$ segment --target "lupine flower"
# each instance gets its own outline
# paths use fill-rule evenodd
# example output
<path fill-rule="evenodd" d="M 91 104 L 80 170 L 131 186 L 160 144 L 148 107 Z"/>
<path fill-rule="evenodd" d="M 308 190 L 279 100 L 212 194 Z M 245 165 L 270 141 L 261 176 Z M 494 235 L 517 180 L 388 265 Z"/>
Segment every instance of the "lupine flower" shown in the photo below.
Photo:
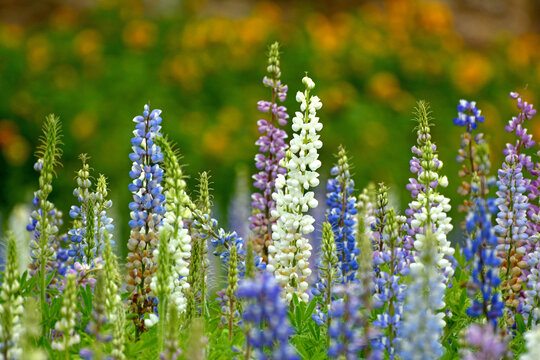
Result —
<path fill-rule="evenodd" d="M 462 355 L 464 360 L 497 360 L 505 358 L 510 358 L 506 341 L 491 323 L 485 324 L 471 324 L 468 328 L 465 338 L 466 344 L 475 350 L 465 350 Z"/>
<path fill-rule="evenodd" d="M 388 194 L 387 187 L 381 183 L 377 191 L 375 213 L 375 220 L 372 224 L 371 238 L 372 248 L 373 277 L 375 285 L 372 289 L 375 293 L 380 293 L 383 287 L 384 281 L 382 278 L 381 266 L 385 262 L 383 257 L 384 247 L 384 230 L 386 225 L 388 210 L 387 208 L 388 204 Z M 378 308 L 383 304 L 379 301 L 379 297 L 374 297 L 375 302 L 374 306 Z"/>
<path fill-rule="evenodd" d="M 473 260 L 471 282 L 469 286 L 469 293 L 472 299 L 472 304 L 467 310 L 467 314 L 472 317 L 479 317 L 483 315 L 492 325 L 495 329 L 497 326 L 498 318 L 502 316 L 502 312 L 504 305 L 501 301 L 499 292 L 496 290 L 500 284 L 499 271 L 500 260 L 498 257 L 495 249 L 497 245 L 497 238 L 491 223 L 490 216 L 485 200 L 481 198 L 476 198 L 466 221 L 467 240 L 466 245 L 463 251 L 467 261 Z M 480 297 L 476 296 L 480 293 Z"/>
<path fill-rule="evenodd" d="M 97 254 L 91 254 L 95 239 L 95 218 L 93 197 L 90 188 L 92 184 L 90 178 L 90 170 L 86 154 L 81 154 L 82 167 L 77 173 L 76 179 L 77 185 L 73 193 L 78 200 L 79 206 L 73 205 L 69 213 L 70 217 L 74 220 L 74 227 L 68 233 L 73 244 L 68 253 L 74 260 L 88 265 Z M 85 242 L 88 234 L 90 243 Z M 87 217 L 91 215 L 89 220 Z"/>
<path fill-rule="evenodd" d="M 107 322 L 106 291 L 106 275 L 101 271 L 98 276 L 94 294 L 92 314 L 91 315 L 91 320 L 86 327 L 86 333 L 92 336 L 95 340 L 92 348 L 84 348 L 79 351 L 79 355 L 86 360 L 101 359 L 104 351 L 103 348 L 103 344 L 112 341 L 112 336 L 104 333 L 103 328 Z"/>
<path fill-rule="evenodd" d="M 398 355 L 404 360 L 428 360 L 440 358 L 443 354 L 443 348 L 441 341 L 445 324 L 443 319 L 444 315 L 440 310 L 444 308 L 445 282 L 445 278 L 439 270 L 438 262 L 440 258 L 437 246 L 437 237 L 429 230 L 417 238 L 422 244 L 415 263 L 410 264 L 410 272 L 411 282 L 407 289 L 402 323 L 398 333 L 399 338 L 398 345 Z"/>
<path fill-rule="evenodd" d="M 130 155 L 130 159 L 133 163 L 130 176 L 134 181 L 128 186 L 133 195 L 133 200 L 129 206 L 131 213 L 131 220 L 129 224 L 131 228 L 130 239 L 127 246 L 129 250 L 126 267 L 128 269 L 127 282 L 127 290 L 131 292 L 128 302 L 133 312 L 138 314 L 134 321 L 138 332 L 145 331 L 143 320 L 145 313 L 153 312 L 153 303 L 150 286 L 151 279 L 156 269 L 156 265 L 153 259 L 153 252 L 157 247 L 158 240 L 157 233 L 166 211 L 164 206 L 165 198 L 161 184 L 163 172 L 159 164 L 164 158 L 159 146 L 154 143 L 155 138 L 160 135 L 162 118 L 160 116 L 161 110 L 150 110 L 149 106 L 145 104 L 142 116 L 136 116 L 133 120 L 137 125 L 132 139 L 133 151 Z"/>
<path fill-rule="evenodd" d="M 171 254 L 169 241 L 170 233 L 167 228 L 162 228 L 160 232 L 159 247 L 154 252 L 154 260 L 157 264 L 157 269 L 150 285 L 153 295 L 157 298 L 158 306 L 158 313 L 160 317 L 159 322 L 160 324 L 158 332 L 159 350 L 162 351 L 164 343 L 166 324 L 166 316 L 168 313 L 169 298 L 174 286 L 174 278 L 171 265 Z M 145 319 L 145 324 L 148 328 L 153 326 L 158 322 L 158 318 L 155 313 L 150 313 L 149 318 Z"/>
<path fill-rule="evenodd" d="M 522 360 L 535 360 L 538 358 L 538 354 L 540 354 L 540 328 L 538 326 L 526 332 L 523 336 L 525 340 L 526 349 L 526 353 L 519 358 Z"/>
<path fill-rule="evenodd" d="M 126 328 L 125 330 L 126 322 L 125 311 L 124 307 L 121 302 L 117 307 L 115 316 L 115 320 L 113 323 L 113 333 L 112 346 L 111 357 L 115 360 L 125 360 L 126 358 L 124 353 L 125 349 L 126 335 Z"/>
<path fill-rule="evenodd" d="M 107 232 L 104 233 L 105 239 L 105 245 L 103 253 L 103 261 L 104 259 L 103 271 L 105 275 L 105 280 L 106 284 L 105 288 L 106 308 L 106 315 L 110 322 L 114 322 L 118 307 L 122 305 L 122 301 L 119 292 L 120 284 L 121 280 L 118 268 L 118 263 L 116 255 L 113 253 L 111 235 Z"/>
<path fill-rule="evenodd" d="M 40 334 L 40 327 L 39 323 L 40 319 L 40 310 L 39 301 L 31 297 L 27 297 L 24 302 L 22 317 L 22 326 L 24 330 L 23 335 L 19 340 L 22 351 L 21 359 L 36 360 L 46 360 L 50 357 L 46 355 L 44 350 L 37 345 Z"/>
<path fill-rule="evenodd" d="M 395 358 L 395 349 L 396 335 L 401 323 L 402 310 L 406 287 L 402 282 L 402 277 L 408 274 L 408 266 L 403 247 L 403 240 L 406 233 L 404 229 L 404 225 L 406 221 L 405 217 L 396 216 L 394 208 L 389 208 L 387 215 L 385 230 L 383 236 L 383 248 L 382 252 L 379 256 L 385 265 L 380 274 L 381 276 L 379 280 L 375 285 L 378 290 L 374 296 L 375 302 L 383 305 L 383 312 L 377 315 L 377 319 L 372 324 L 379 329 L 383 336 L 378 339 L 381 345 L 377 348 L 382 348 L 386 350 L 390 359 Z"/>
<path fill-rule="evenodd" d="M 451 209 L 448 199 L 438 191 L 439 186 L 445 187 L 449 184 L 446 176 L 442 176 L 438 173 L 444 164 L 438 158 L 436 151 L 436 145 L 431 141 L 429 108 L 425 102 L 419 101 L 417 109 L 417 146 L 412 146 L 413 157 L 410 163 L 411 173 L 416 174 L 416 178 L 410 178 L 407 188 L 411 193 L 413 201 L 409 204 L 409 208 L 406 212 L 410 227 L 408 240 L 413 242 L 415 251 L 415 261 L 424 246 L 423 242 L 427 231 L 432 231 L 437 243 L 438 253 L 435 262 L 447 280 L 452 278 L 454 270 L 451 262 L 455 250 L 447 239 L 447 235 L 454 227 L 450 224 L 451 218 L 446 215 Z"/>
<path fill-rule="evenodd" d="M 331 342 L 328 351 L 329 358 L 343 358 L 349 360 L 358 359 L 358 355 L 365 346 L 364 341 L 364 337 L 361 330 L 366 323 L 366 319 L 360 311 L 361 303 L 358 297 L 359 288 L 357 284 L 351 283 L 346 286 L 342 284 L 336 286 L 335 291 L 337 298 L 332 303 L 329 316 L 331 316 L 333 320 L 328 330 L 331 338 Z"/>
<path fill-rule="evenodd" d="M 196 318 L 191 322 L 189 330 L 189 335 L 187 347 L 185 357 L 187 359 L 199 360 L 203 360 L 207 359 L 207 351 L 206 346 L 208 342 L 208 338 L 204 334 L 204 320 L 201 318 Z"/>
<path fill-rule="evenodd" d="M 276 191 L 273 196 L 277 209 L 272 211 L 272 216 L 278 220 L 272 227 L 273 245 L 269 247 L 269 261 L 268 270 L 274 272 L 277 282 L 281 284 L 285 290 L 283 294 L 287 301 L 291 300 L 294 293 L 303 301 L 307 302 L 309 298 L 307 291 L 308 287 L 307 278 L 312 272 L 308 265 L 312 247 L 304 236 L 314 231 L 312 216 L 306 214 L 309 209 L 317 206 L 313 191 L 306 191 L 311 187 L 316 187 L 319 183 L 317 169 L 321 166 L 317 151 L 323 146 L 317 133 L 323 128 L 315 112 L 323 106 L 318 97 L 310 94 L 315 86 L 314 82 L 307 76 L 302 79 L 306 89 L 303 93 L 298 91 L 296 98 L 301 105 L 301 112 L 296 112 L 292 127 L 295 132 L 290 143 L 290 148 L 281 163 L 287 170 L 287 175 L 279 174 L 276 180 Z"/>
<path fill-rule="evenodd" d="M 7 255 L 2 283 L 0 289 L 0 339 L 2 348 L 1 353 L 7 355 L 7 359 L 15 359 L 22 358 L 22 350 L 20 340 L 24 330 L 21 322 L 23 313 L 23 299 L 20 292 L 17 246 L 13 232 L 8 232 L 7 239 Z"/>
<path fill-rule="evenodd" d="M 165 342 L 165 347 L 164 351 L 160 353 L 159 360 L 178 360 L 182 352 L 178 342 L 178 331 L 180 327 L 179 320 L 180 315 L 176 306 L 171 306 L 169 309 L 167 324 L 167 328 Z"/>
<path fill-rule="evenodd" d="M 58 320 L 55 326 L 56 331 L 62 334 L 60 337 L 53 341 L 52 345 L 53 349 L 69 353 L 72 346 L 80 342 L 80 335 L 75 331 L 77 308 L 77 287 L 75 275 L 69 274 L 67 277 L 66 287 L 64 291 L 62 306 L 60 312 L 60 320 Z"/>
<path fill-rule="evenodd" d="M 357 246 L 359 250 L 357 261 L 359 265 L 356 277 L 358 281 L 358 297 L 363 307 L 359 313 L 365 317 L 364 324 L 363 342 L 364 346 L 363 353 L 365 359 L 375 360 L 382 359 L 384 353 L 376 340 L 378 336 L 370 325 L 369 318 L 373 309 L 372 294 L 375 290 L 375 286 L 373 280 L 373 257 L 372 250 L 371 230 L 367 230 L 370 224 L 373 210 L 375 207 L 373 203 L 375 199 L 370 199 L 370 194 L 375 192 L 372 189 L 365 188 L 360 197 L 359 196 L 357 219 Z M 375 346 L 370 345 L 373 342 Z"/>
<path fill-rule="evenodd" d="M 287 315 L 287 307 L 281 298 L 280 294 L 281 288 L 274 278 L 269 272 L 263 271 L 254 279 L 245 279 L 240 282 L 237 293 L 238 298 L 247 300 L 248 302 L 244 309 L 242 316 L 244 324 L 250 323 L 252 326 L 247 335 L 247 343 L 254 353 L 256 359 L 264 359 L 268 358 L 275 359 L 290 360 L 299 359 L 289 344 L 289 339 L 293 332 L 292 328 L 290 327 Z"/>
<path fill-rule="evenodd" d="M 43 126 L 43 136 L 39 147 L 37 153 L 38 160 L 34 167 L 40 174 L 39 179 L 39 189 L 34 194 L 34 199 L 33 204 L 36 209 L 31 213 L 31 221 L 27 228 L 27 230 L 33 233 L 33 239 L 31 244 L 33 263 L 32 265 L 34 269 L 39 269 L 39 275 L 40 279 L 39 283 L 41 306 L 45 306 L 46 298 L 45 293 L 47 273 L 51 267 L 50 261 L 55 261 L 57 255 L 53 249 L 57 247 L 56 236 L 58 232 L 58 222 L 56 216 L 59 215 L 53 204 L 47 199 L 52 190 L 52 181 L 55 174 L 54 167 L 58 165 L 61 154 L 60 143 L 61 145 L 61 128 L 59 118 L 51 114 L 47 117 Z M 42 318 L 42 322 L 45 323 L 45 318 Z"/>
<path fill-rule="evenodd" d="M 461 211 L 468 212 L 463 225 L 467 239 L 463 252 L 467 261 L 472 261 L 471 281 L 468 285 L 469 295 L 472 299 L 472 304 L 467 310 L 468 315 L 475 318 L 483 316 L 496 328 L 504 306 L 500 299 L 500 295 L 497 290 L 500 283 L 499 270 L 500 261 L 495 250 L 497 239 L 491 221 L 491 215 L 494 211 L 493 199 L 486 198 L 492 183 L 488 178 L 490 168 L 489 155 L 487 145 L 481 132 L 472 138 L 473 130 L 484 120 L 475 102 L 461 100 L 458 106 L 458 117 L 454 119 L 454 124 L 466 127 L 466 132 L 462 134 L 459 153 L 456 160 L 463 164 L 458 176 L 465 178 L 457 192 L 466 197 L 464 206 L 460 207 Z"/>
<path fill-rule="evenodd" d="M 344 148 L 340 145 L 338 155 L 338 164 L 332 168 L 331 173 L 334 178 L 329 179 L 327 185 L 327 199 L 326 203 L 328 207 L 327 214 L 328 220 L 332 226 L 334 232 L 340 271 L 341 271 L 341 281 L 344 283 L 354 280 L 354 276 L 358 266 L 356 259 L 358 252 L 356 245 L 356 197 L 352 195 L 354 191 L 354 182 L 351 178 L 347 156 Z"/>
<path fill-rule="evenodd" d="M 459 206 L 458 211 L 468 213 L 474 201 L 470 197 L 478 197 L 485 198 L 489 192 L 489 187 L 495 183 L 492 179 L 488 178 L 490 169 L 489 149 L 487 143 L 484 139 L 483 134 L 479 133 L 473 136 L 473 130 L 477 128 L 477 124 L 484 121 L 484 117 L 480 115 L 481 111 L 476 106 L 476 102 L 469 102 L 465 100 L 460 100 L 458 107 L 458 117 L 454 119 L 454 124 L 466 127 L 466 131 L 461 136 L 460 148 L 456 157 L 456 161 L 462 165 L 458 175 L 463 179 L 461 186 L 457 189 L 459 194 L 466 197 L 464 204 Z M 477 176 L 479 181 L 475 183 L 472 182 L 473 176 Z M 488 205 L 492 208 L 492 200 L 488 198 Z"/>
<path fill-rule="evenodd" d="M 526 182 L 523 177 L 522 166 L 517 155 L 512 154 L 506 156 L 503 168 L 499 170 L 498 175 L 499 179 L 496 203 L 499 209 L 496 221 L 495 231 L 499 236 L 497 248 L 498 253 L 502 260 L 500 269 L 502 277 L 501 289 L 505 305 L 510 312 L 507 316 L 507 324 L 513 324 L 513 316 L 518 310 L 520 294 L 523 286 L 523 279 L 520 271 L 528 265 L 523 259 L 525 252 L 524 245 L 528 237 L 526 230 L 527 222 L 526 213 L 528 206 L 527 198 L 524 194 L 526 190 Z"/>
<path fill-rule="evenodd" d="M 319 310 L 313 314 L 313 318 L 318 325 L 326 324 L 328 329 L 329 327 L 331 319 L 327 316 L 333 297 L 333 289 L 335 281 L 340 278 L 341 274 L 340 270 L 337 266 L 338 262 L 336 251 L 336 245 L 332 229 L 332 225 L 327 221 L 323 223 L 322 238 L 322 258 L 319 267 L 318 281 L 312 290 L 312 294 L 315 296 L 322 296 L 322 301 L 323 311 Z"/>
<path fill-rule="evenodd" d="M 235 320 L 236 306 L 236 293 L 238 286 L 238 270 L 237 263 L 238 259 L 237 254 L 237 249 L 234 245 L 230 249 L 230 257 L 227 278 L 228 279 L 226 292 L 228 303 L 228 308 L 226 314 L 228 318 L 229 343 L 232 343 L 233 332 L 233 328 Z"/>
<path fill-rule="evenodd" d="M 179 161 L 179 156 L 168 140 L 162 137 L 155 137 L 155 143 L 162 149 L 164 156 L 163 167 L 165 171 L 164 178 L 164 192 L 166 200 L 165 206 L 166 210 L 166 214 L 163 220 L 163 227 L 168 230 L 170 234 L 169 243 L 169 249 L 171 256 L 171 263 L 173 274 L 173 286 L 171 296 L 171 300 L 175 303 L 179 315 L 185 312 L 187 300 L 186 294 L 189 290 L 190 284 L 188 283 L 189 267 L 191 248 L 191 238 L 188 233 L 188 229 L 184 228 L 184 219 L 191 219 L 191 212 L 189 208 L 191 201 L 189 197 L 185 192 L 186 184 L 183 178 L 183 173 Z"/>
<path fill-rule="evenodd" d="M 250 218 L 250 225 L 256 250 L 266 263 L 268 255 L 268 248 L 272 243 L 272 227 L 277 219 L 271 214 L 275 207 L 275 201 L 271 195 L 277 191 L 275 182 L 279 174 L 285 174 L 287 170 L 280 164 L 285 155 L 287 147 L 285 140 L 288 134 L 278 126 L 285 126 L 289 117 L 285 106 L 277 104 L 285 101 L 288 87 L 281 83 L 280 76 L 279 43 L 275 42 L 270 47 L 267 71 L 268 75 L 264 77 L 263 84 L 272 89 L 272 101 L 258 101 L 258 109 L 261 113 L 269 114 L 269 119 L 260 119 L 257 123 L 259 132 L 261 136 L 255 143 L 259 148 L 259 152 L 255 157 L 255 165 L 259 172 L 253 176 L 255 186 L 259 191 L 252 193 L 252 204 L 253 214 Z"/>

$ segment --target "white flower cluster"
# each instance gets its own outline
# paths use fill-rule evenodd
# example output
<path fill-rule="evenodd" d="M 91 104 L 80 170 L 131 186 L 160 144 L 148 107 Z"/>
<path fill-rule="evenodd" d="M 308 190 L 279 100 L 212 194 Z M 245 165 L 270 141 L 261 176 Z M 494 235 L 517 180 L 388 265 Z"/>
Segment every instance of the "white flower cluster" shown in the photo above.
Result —
<path fill-rule="evenodd" d="M 444 275 L 446 279 L 450 279 L 453 275 L 454 271 L 453 266 L 447 258 L 453 256 L 455 250 L 447 239 L 447 235 L 452 229 L 451 218 L 446 215 L 451 209 L 448 198 L 432 189 L 429 189 L 427 193 L 421 192 L 416 199 L 409 204 L 411 209 L 420 210 L 414 214 L 410 226 L 415 230 L 424 229 L 416 233 L 414 245 L 416 251 L 415 258 L 416 262 L 418 257 L 418 252 L 422 250 L 425 245 L 425 236 L 424 231 L 427 226 L 432 226 L 438 246 L 436 261 L 438 267 Z M 448 184 L 445 176 L 439 183 L 443 186 Z M 436 177 L 438 174 L 433 173 Z"/>
<path fill-rule="evenodd" d="M 287 170 L 287 175 L 279 174 L 276 180 L 276 193 L 272 194 L 277 208 L 270 214 L 278 220 L 272 227 L 273 245 L 269 247 L 269 263 L 267 269 L 275 274 L 276 279 L 284 288 L 284 295 L 287 301 L 291 300 L 295 292 L 301 301 L 308 301 L 308 286 L 307 279 L 311 272 L 309 261 L 312 247 L 305 235 L 314 231 L 314 218 L 306 213 L 311 208 L 315 208 L 318 204 L 313 192 L 307 190 L 319 184 L 317 169 L 321 166 L 317 150 L 321 148 L 322 144 L 317 133 L 323 128 L 315 112 L 320 109 L 322 104 L 317 96 L 310 96 L 310 92 L 315 86 L 314 82 L 307 76 L 302 79 L 306 89 L 304 93 L 298 92 L 295 99 L 301 104 L 301 112 L 297 112 L 292 120 L 292 127 L 295 132 L 290 143 L 290 147 L 280 165 Z"/>
<path fill-rule="evenodd" d="M 14 234 L 10 233 L 8 243 L 8 249 L 7 262 L 4 276 L 0 291 L 0 339 L 3 349 L 3 353 L 7 354 L 7 359 L 17 359 L 22 358 L 22 349 L 20 346 L 20 339 L 24 330 L 21 320 L 23 315 L 23 299 L 20 294 L 19 273 L 18 269 L 17 250 Z"/>
<path fill-rule="evenodd" d="M 170 292 L 172 301 L 177 308 L 179 315 L 185 311 L 187 303 L 186 293 L 189 289 L 189 284 L 187 280 L 189 273 L 189 265 L 191 250 L 191 238 L 187 230 L 183 226 L 183 219 L 191 219 L 191 212 L 188 205 L 191 201 L 185 191 L 186 184 L 182 177 L 182 172 L 177 162 L 174 164 L 166 164 L 171 166 L 165 168 L 171 173 L 165 175 L 165 201 L 166 214 L 163 221 L 163 227 L 160 231 L 164 231 L 170 235 L 168 247 L 172 269 L 169 282 L 170 286 Z M 151 284 L 152 291 L 156 293 L 157 285 L 157 274 L 154 274 Z M 158 248 L 153 253 L 155 263 L 157 263 L 159 254 Z M 157 322 L 157 318 L 153 313 L 152 322 Z"/>
<path fill-rule="evenodd" d="M 526 353 L 521 356 L 520 360 L 534 360 L 538 359 L 538 354 L 540 354 L 540 326 L 538 326 L 528 331 L 524 335 L 526 346 Z"/>

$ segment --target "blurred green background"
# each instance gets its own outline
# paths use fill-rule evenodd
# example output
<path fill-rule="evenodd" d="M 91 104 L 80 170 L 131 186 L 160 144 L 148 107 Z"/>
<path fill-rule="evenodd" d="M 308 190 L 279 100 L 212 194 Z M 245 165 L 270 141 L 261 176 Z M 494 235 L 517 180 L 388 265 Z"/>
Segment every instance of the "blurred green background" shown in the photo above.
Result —
<path fill-rule="evenodd" d="M 258 100 L 269 98 L 270 92 L 260 82 L 265 74 L 267 45 L 276 40 L 282 44 L 282 79 L 291 89 L 286 104 L 291 114 L 298 109 L 294 97 L 305 71 L 317 82 L 316 92 L 324 104 L 320 114 L 324 127 L 322 134 L 324 145 L 321 154 L 323 179 L 327 177 L 338 145 L 343 144 L 351 154 L 358 189 L 372 181 L 389 183 L 398 203 L 405 207 L 410 197 L 405 188 L 409 174 L 410 147 L 415 143 L 412 114 L 416 99 L 424 99 L 431 103 L 434 119 L 434 137 L 451 183 L 446 194 L 457 201 L 457 167 L 454 161 L 461 130 L 451 125 L 458 99 L 477 100 L 487 119 L 482 128 L 491 144 L 494 168 L 499 166 L 504 142 L 514 139 L 504 132 L 504 125 L 515 112 L 514 103 L 508 97 L 509 91 L 520 91 L 528 101 L 536 102 L 540 77 L 540 36 L 532 14 L 539 12 L 536 1 L 430 1 L 408 0 L 367 1 L 254 1 L 102 0 L 62 1 L 4 0 L 0 5 L 0 209 L 4 218 L 16 203 L 30 202 L 37 183 L 33 155 L 45 116 L 53 112 L 62 118 L 64 133 L 63 167 L 59 169 L 51 198 L 65 214 L 75 199 L 72 194 L 75 172 L 80 165 L 77 154 L 88 153 L 93 171 L 107 175 L 115 208 L 116 225 L 124 235 L 127 230 L 130 137 L 133 127 L 132 118 L 141 112 L 145 102 L 163 110 L 163 131 L 179 144 L 192 190 L 199 171 L 211 171 L 217 213 L 225 217 L 239 164 L 253 172 Z M 540 136 L 540 122 L 533 121 L 528 126 L 535 137 Z"/>

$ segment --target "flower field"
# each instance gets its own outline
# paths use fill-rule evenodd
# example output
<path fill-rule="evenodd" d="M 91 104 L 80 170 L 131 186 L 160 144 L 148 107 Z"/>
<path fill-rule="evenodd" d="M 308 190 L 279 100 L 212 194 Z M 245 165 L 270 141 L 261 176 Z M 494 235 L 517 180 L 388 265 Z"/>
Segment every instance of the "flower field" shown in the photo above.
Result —
<path fill-rule="evenodd" d="M 366 1 L 356 12 L 285 14 L 272 2 L 258 2 L 249 18 L 203 17 L 196 2 L 186 2 L 183 14 L 155 22 L 137 17 L 138 7 L 127 10 L 106 1 L 84 12 L 62 7 L 51 14 L 47 32 L 7 24 L 0 27 L 0 67 L 12 89 L 0 103 L 0 147 L 4 168 L 1 210 L 12 213 L 1 225 L 0 318 L 0 355 L 1 359 L 194 359 L 412 359 L 538 359 L 540 349 L 540 150 L 536 141 L 540 133 L 534 104 L 537 50 L 532 35 L 501 42 L 490 50 L 472 50 L 453 32 L 451 11 L 439 2 L 386 1 L 384 11 Z M 302 20 L 305 28 L 276 26 L 286 16 Z M 26 202 L 27 177 L 34 193 Z M 127 88 L 149 89 L 138 97 Z M 33 161 L 33 176 L 27 176 L 27 162 Z M 293 35 L 282 43 L 269 39 L 286 37 L 288 30 Z M 225 212 L 223 203 L 234 192 Z M 122 22 L 121 34 L 112 24 Z M 249 82 L 254 73 L 261 81 Z M 37 119 L 47 109 L 53 113 Z"/>

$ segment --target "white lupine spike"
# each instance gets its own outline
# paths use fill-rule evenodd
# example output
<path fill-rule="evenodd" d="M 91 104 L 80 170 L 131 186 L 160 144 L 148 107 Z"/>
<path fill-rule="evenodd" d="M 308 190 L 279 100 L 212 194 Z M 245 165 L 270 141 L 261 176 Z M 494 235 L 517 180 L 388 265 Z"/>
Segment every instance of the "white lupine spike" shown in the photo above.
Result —
<path fill-rule="evenodd" d="M 312 247 L 303 235 L 308 234 L 314 231 L 313 224 L 314 220 L 307 212 L 318 205 L 313 194 L 309 189 L 319 184 L 317 169 L 321 166 L 317 151 L 323 146 L 317 134 L 322 128 L 319 118 L 315 116 L 316 112 L 322 105 L 318 97 L 310 96 L 310 90 L 314 88 L 315 84 L 308 76 L 302 80 L 307 89 L 302 93 L 298 92 L 295 99 L 300 103 L 301 112 L 296 112 L 292 122 L 292 127 L 295 132 L 290 142 L 289 150 L 282 162 L 282 166 L 288 170 L 286 175 L 279 175 L 276 181 L 277 192 L 272 195 L 276 203 L 276 209 L 273 215 L 278 219 L 272 228 L 273 232 L 274 246 L 269 247 L 269 259 L 268 270 L 274 272 L 277 280 L 285 289 L 283 293 L 286 300 L 290 301 L 294 293 L 304 302 L 308 301 L 307 291 L 308 287 L 307 278 L 311 273 L 309 266 L 309 259 Z"/>

